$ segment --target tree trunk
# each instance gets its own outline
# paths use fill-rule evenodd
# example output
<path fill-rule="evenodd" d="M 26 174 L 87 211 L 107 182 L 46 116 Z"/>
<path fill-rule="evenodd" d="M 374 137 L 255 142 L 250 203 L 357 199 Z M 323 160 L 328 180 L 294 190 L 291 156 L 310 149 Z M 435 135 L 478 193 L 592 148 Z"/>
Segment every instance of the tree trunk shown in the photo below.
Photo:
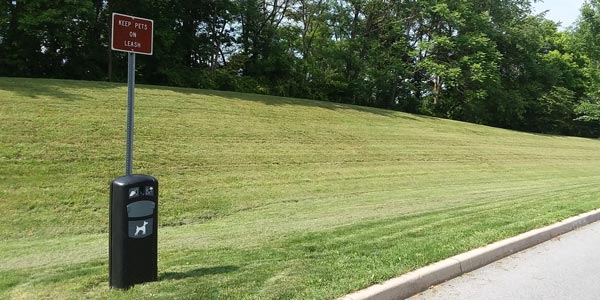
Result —
<path fill-rule="evenodd" d="M 112 29 L 112 7 L 111 2 L 113 2 L 109 0 L 108 2 L 107 0 L 108 14 L 108 23 L 109 23 L 107 36 L 108 38 L 108 42 L 107 59 L 108 63 L 107 70 L 107 77 L 109 82 L 113 81 L 112 80 L 112 48 L 111 50 L 112 44 L 112 33 L 111 35 Z"/>

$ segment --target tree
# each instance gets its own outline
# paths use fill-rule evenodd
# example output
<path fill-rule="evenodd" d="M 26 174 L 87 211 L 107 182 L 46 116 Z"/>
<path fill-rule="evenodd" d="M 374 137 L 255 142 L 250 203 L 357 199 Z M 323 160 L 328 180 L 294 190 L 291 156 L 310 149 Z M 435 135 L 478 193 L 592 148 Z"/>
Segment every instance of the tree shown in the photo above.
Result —
<path fill-rule="evenodd" d="M 154 19 L 154 56 L 138 56 L 136 63 L 137 82 L 229 90 L 324 100 L 400 110 L 528 131 L 574 134 L 588 134 L 592 132 L 577 120 L 592 120 L 596 114 L 592 110 L 600 105 L 600 0 L 591 0 L 584 6 L 579 23 L 573 32 L 559 32 L 556 23 L 546 20 L 543 15 L 533 15 L 530 0 L 212 0 L 200 1 L 170 0 L 92 0 L 86 1 L 64 0 L 0 0 L 0 75 L 125 81 L 127 54 L 109 50 L 110 16 L 115 12 Z"/>
<path fill-rule="evenodd" d="M 585 101 L 579 104 L 576 110 L 580 120 L 588 122 L 595 122 L 600 121 L 598 117 L 600 114 L 600 44 L 600 1 L 596 0 L 591 0 L 583 5 L 581 11 L 581 15 L 576 25 L 573 35 L 573 40 L 574 48 L 580 49 L 587 60 L 586 67 L 587 83 L 586 81 Z"/>
<path fill-rule="evenodd" d="M 8 24 L 0 28 L 3 33 L 1 48 L 3 55 L 0 62 L 1 69 L 14 76 L 47 77 L 94 79 L 101 79 L 100 62 L 94 61 L 95 51 L 100 51 L 101 47 L 95 47 L 98 43 L 102 44 L 102 37 L 100 33 L 99 16 L 103 2 L 66 0 L 58 1 L 32 0 L 30 1 L 13 1 L 4 3 L 8 8 L 4 19 L 9 19 Z"/>

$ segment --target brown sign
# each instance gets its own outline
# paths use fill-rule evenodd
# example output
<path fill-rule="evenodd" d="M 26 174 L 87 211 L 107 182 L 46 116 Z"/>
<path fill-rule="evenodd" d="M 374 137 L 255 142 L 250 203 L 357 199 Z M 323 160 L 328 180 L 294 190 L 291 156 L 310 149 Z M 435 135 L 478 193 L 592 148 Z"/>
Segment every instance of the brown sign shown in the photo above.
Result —
<path fill-rule="evenodd" d="M 113 13 L 112 18 L 112 38 L 111 49 L 113 50 L 137 53 L 139 54 L 152 55 L 153 51 L 153 20 L 135 17 L 121 14 Z"/>

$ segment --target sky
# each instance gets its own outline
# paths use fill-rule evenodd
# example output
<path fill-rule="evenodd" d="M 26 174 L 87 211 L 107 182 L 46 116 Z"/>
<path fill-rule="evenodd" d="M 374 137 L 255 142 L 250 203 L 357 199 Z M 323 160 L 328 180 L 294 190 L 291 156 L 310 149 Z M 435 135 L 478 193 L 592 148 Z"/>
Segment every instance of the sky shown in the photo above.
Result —
<path fill-rule="evenodd" d="M 542 2 L 538 2 L 533 5 L 536 12 L 540 13 L 546 10 L 549 10 L 547 14 L 546 13 L 546 18 L 554 21 L 561 22 L 563 29 L 573 24 L 579 15 L 579 12 L 581 7 L 585 1 L 583 0 L 545 0 Z"/>

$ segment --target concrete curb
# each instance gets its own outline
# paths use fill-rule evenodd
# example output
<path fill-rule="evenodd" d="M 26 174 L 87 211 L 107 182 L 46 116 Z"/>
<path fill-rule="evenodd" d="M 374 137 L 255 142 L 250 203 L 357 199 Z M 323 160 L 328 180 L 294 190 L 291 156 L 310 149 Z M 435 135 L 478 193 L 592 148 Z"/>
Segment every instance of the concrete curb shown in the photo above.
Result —
<path fill-rule="evenodd" d="M 542 228 L 533 230 L 511 238 L 491 244 L 487 246 L 464 253 L 433 264 L 379 284 L 340 298 L 337 300 L 403 300 L 426 290 L 431 287 L 479 268 L 505 257 L 536 245 L 583 226 L 593 223 L 600 220 L 600 209 L 569 218 L 561 222 Z"/>

